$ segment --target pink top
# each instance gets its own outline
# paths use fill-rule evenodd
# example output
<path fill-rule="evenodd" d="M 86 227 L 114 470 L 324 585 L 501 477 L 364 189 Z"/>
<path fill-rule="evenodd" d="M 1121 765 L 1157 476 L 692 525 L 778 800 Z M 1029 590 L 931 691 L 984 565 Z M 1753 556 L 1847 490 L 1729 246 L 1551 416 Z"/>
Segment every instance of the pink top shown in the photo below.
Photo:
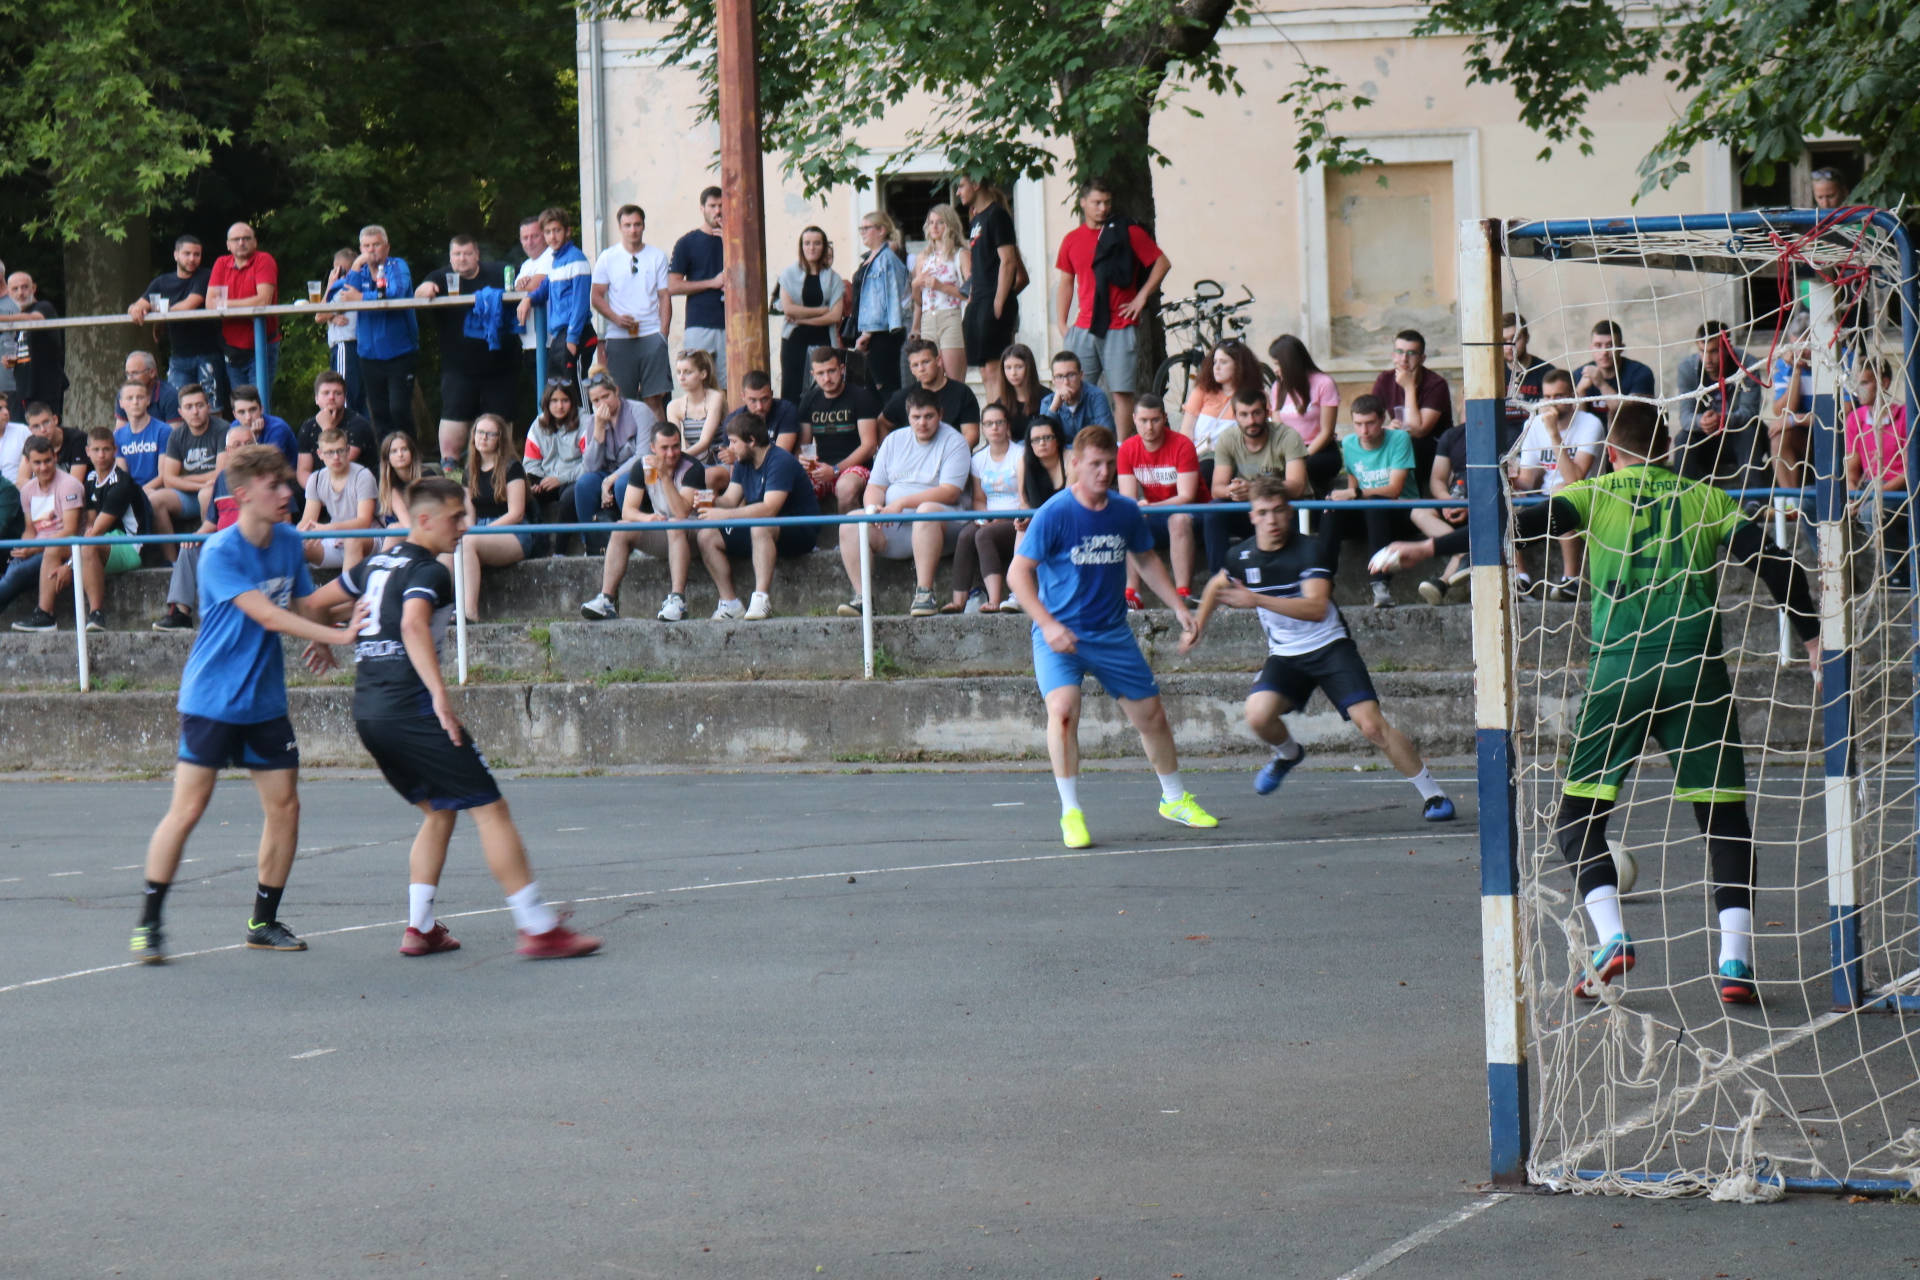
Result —
<path fill-rule="evenodd" d="M 1281 402 L 1281 387 L 1277 380 L 1269 390 L 1269 407 L 1273 417 L 1293 428 L 1309 446 L 1319 436 L 1321 428 L 1321 408 L 1327 406 L 1338 408 L 1341 403 L 1337 385 L 1332 377 L 1322 372 L 1309 374 L 1306 407 L 1303 411 L 1299 409 L 1293 397 L 1288 394 L 1284 407 Z"/>
<path fill-rule="evenodd" d="M 1876 425 L 1873 420 L 1875 409 L 1867 406 L 1856 407 L 1847 415 L 1844 427 L 1845 447 L 1849 456 L 1857 456 L 1861 461 L 1864 479 L 1878 478 L 1884 487 L 1905 489 L 1906 485 L 1906 456 L 1907 440 L 1906 405 L 1896 404 L 1889 418 Z"/>

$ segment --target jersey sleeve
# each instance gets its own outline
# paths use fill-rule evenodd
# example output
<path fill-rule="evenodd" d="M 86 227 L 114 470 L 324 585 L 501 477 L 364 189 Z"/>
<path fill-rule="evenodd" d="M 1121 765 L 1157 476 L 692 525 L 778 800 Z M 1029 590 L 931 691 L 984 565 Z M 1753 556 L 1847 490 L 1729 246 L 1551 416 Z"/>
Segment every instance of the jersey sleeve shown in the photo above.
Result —
<path fill-rule="evenodd" d="M 1702 524 L 1710 533 L 1715 544 L 1731 538 L 1745 519 L 1736 500 L 1722 489 L 1707 487 L 1701 516 Z"/>
<path fill-rule="evenodd" d="M 402 591 L 402 599 L 426 599 L 436 609 L 451 605 L 454 599 L 453 581 L 450 572 L 434 558 L 417 563 L 409 574 Z"/>
<path fill-rule="evenodd" d="M 357 599 L 364 594 L 371 557 L 365 557 L 357 564 L 342 571 L 336 580 L 351 599 Z M 302 559 L 304 570 L 304 555 Z"/>

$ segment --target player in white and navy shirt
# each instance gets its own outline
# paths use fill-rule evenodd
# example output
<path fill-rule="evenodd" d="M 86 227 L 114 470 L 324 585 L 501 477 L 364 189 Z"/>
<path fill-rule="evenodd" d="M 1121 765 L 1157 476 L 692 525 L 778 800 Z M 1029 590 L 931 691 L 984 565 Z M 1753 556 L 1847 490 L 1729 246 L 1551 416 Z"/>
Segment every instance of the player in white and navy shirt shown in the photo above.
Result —
<path fill-rule="evenodd" d="M 1413 742 L 1386 721 L 1364 662 L 1331 597 L 1337 549 L 1323 540 L 1295 535 L 1293 511 L 1282 479 L 1263 475 L 1250 484 L 1251 517 L 1256 536 L 1230 549 L 1225 567 L 1206 587 L 1193 630 L 1180 640 L 1183 654 L 1199 641 L 1212 614 L 1220 605 L 1255 609 L 1267 640 L 1268 654 L 1245 705 L 1246 724 L 1271 748 L 1271 760 L 1256 773 L 1255 792 L 1269 795 L 1305 756 L 1305 749 L 1291 738 L 1282 716 L 1303 708 L 1316 688 L 1410 779 L 1423 796 L 1423 816 L 1430 821 L 1446 821 L 1455 817 L 1454 805 L 1431 776 Z"/>

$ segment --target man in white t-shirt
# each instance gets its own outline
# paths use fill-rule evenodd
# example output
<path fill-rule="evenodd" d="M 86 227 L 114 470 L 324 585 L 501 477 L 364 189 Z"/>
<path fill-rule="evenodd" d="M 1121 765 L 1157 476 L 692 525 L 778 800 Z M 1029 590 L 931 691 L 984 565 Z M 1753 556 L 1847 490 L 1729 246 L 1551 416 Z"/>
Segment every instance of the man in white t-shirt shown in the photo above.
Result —
<path fill-rule="evenodd" d="M 0 396 L 0 477 L 11 483 L 22 473 L 25 446 L 34 433 L 26 424 L 12 421 L 10 411 L 4 396 Z"/>
<path fill-rule="evenodd" d="M 961 432 L 941 422 L 939 399 L 923 387 L 914 387 L 904 395 L 910 430 L 890 432 L 875 455 L 864 496 L 865 509 L 871 513 L 936 512 L 962 508 L 971 478 L 971 456 Z M 843 616 L 860 616 L 864 604 L 860 595 L 859 542 L 863 528 L 874 553 L 893 560 L 914 559 L 917 584 L 909 614 L 918 618 L 937 613 L 933 587 L 940 559 L 951 552 L 958 535 L 958 521 L 919 521 L 840 526 L 840 545 L 844 568 L 856 595 L 837 610 Z"/>
<path fill-rule="evenodd" d="M 1526 423 L 1518 456 L 1517 492 L 1536 492 L 1549 497 L 1562 487 L 1596 473 L 1605 449 L 1606 426 L 1598 416 L 1577 409 L 1573 403 L 1573 380 L 1567 372 L 1556 369 L 1546 375 L 1541 384 L 1543 397 Z M 1548 586 L 1548 598 L 1562 602 L 1576 601 L 1580 566 L 1581 542 L 1577 537 L 1560 538 L 1563 573 Z"/>
<path fill-rule="evenodd" d="M 345 430 L 330 427 L 319 435 L 317 453 L 323 465 L 309 476 L 305 488 L 305 512 L 297 527 L 303 531 L 321 527 L 321 513 L 327 514 L 326 526 L 336 529 L 374 528 L 379 488 L 370 469 L 350 460 L 350 444 Z M 308 562 L 322 568 L 351 568 L 373 550 L 376 539 L 326 539 L 307 540 L 305 550 Z"/>
<path fill-rule="evenodd" d="M 627 399 L 644 399 L 662 419 L 673 382 L 666 333 L 671 321 L 671 299 L 667 257 L 660 249 L 644 244 L 645 214 L 639 206 L 628 204 L 617 210 L 617 222 L 622 244 L 601 251 L 592 271 L 591 306 L 608 322 L 601 346 L 601 359 Z"/>

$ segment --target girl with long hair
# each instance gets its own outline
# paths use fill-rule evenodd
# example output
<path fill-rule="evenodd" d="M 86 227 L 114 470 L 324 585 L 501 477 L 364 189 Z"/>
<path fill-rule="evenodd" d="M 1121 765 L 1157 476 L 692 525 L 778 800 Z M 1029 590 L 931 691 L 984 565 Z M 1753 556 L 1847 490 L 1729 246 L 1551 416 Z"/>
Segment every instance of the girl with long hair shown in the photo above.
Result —
<path fill-rule="evenodd" d="M 709 470 L 706 486 L 723 492 L 730 479 L 730 468 L 721 456 L 725 443 L 721 429 L 727 411 L 725 391 L 715 385 L 715 372 L 711 354 L 701 349 L 691 348 L 681 352 L 676 361 L 676 378 L 683 393 L 667 405 L 667 419 L 680 428 L 685 454 Z M 714 472 L 727 478 L 716 481 Z"/>
<path fill-rule="evenodd" d="M 946 376 L 964 384 L 967 370 L 966 347 L 962 324 L 963 294 L 970 272 L 970 256 L 966 243 L 966 233 L 952 204 L 938 203 L 929 210 L 925 224 L 927 248 L 918 258 L 914 280 L 916 311 L 914 333 L 938 344 Z"/>
<path fill-rule="evenodd" d="M 1050 389 L 1040 378 L 1040 367 L 1030 347 L 1022 343 L 1014 343 L 1006 348 L 1000 358 L 1002 382 L 1007 396 L 1005 403 L 1008 412 L 1011 439 L 1024 442 L 1029 421 L 1040 412 L 1040 404 Z"/>
<path fill-rule="evenodd" d="M 782 396 L 796 405 L 812 379 L 806 353 L 813 346 L 836 345 L 835 332 L 844 315 L 845 283 L 832 269 L 832 246 L 822 228 L 809 225 L 800 233 L 797 261 L 783 270 L 779 278 L 780 307 L 785 318 L 781 342 Z"/>
<path fill-rule="evenodd" d="M 971 468 L 972 510 L 989 512 L 989 518 L 962 526 L 955 546 L 952 601 L 941 609 L 943 613 L 961 613 L 976 592 L 984 594 L 982 612 L 998 612 L 1007 607 L 1006 568 L 1013 554 L 1017 533 L 1011 518 L 991 518 L 992 512 L 1022 509 L 1019 472 L 1021 450 L 1011 441 L 1007 408 L 996 401 L 982 410 L 983 446 L 972 455 Z"/>
<path fill-rule="evenodd" d="M 877 209 L 861 218 L 860 235 L 866 252 L 852 280 L 854 348 L 865 355 L 868 383 L 884 402 L 901 388 L 901 357 L 911 321 L 910 283 L 900 231 L 889 213 Z"/>
<path fill-rule="evenodd" d="M 1192 439 L 1200 462 L 1202 493 L 1210 495 L 1214 441 L 1221 431 L 1234 425 L 1233 396 L 1243 387 L 1262 389 L 1265 383 L 1264 371 L 1253 353 L 1240 340 L 1228 338 L 1217 344 L 1196 371 L 1192 389 L 1184 406 L 1180 431 Z"/>
<path fill-rule="evenodd" d="M 524 470 L 529 478 L 529 502 L 537 514 L 537 523 L 551 523 L 556 512 L 564 523 L 574 517 L 573 488 L 584 469 L 585 433 L 582 428 L 577 392 L 572 384 L 565 383 L 548 387 L 541 411 L 528 431 L 523 451 Z"/>
<path fill-rule="evenodd" d="M 1273 363 L 1274 380 L 1269 390 L 1269 408 L 1274 418 L 1293 428 L 1307 446 L 1307 471 L 1310 484 L 1316 493 L 1326 492 L 1343 465 L 1336 437 L 1336 422 L 1341 398 L 1335 379 L 1320 369 L 1306 345 L 1296 335 L 1282 334 L 1269 345 L 1268 354 Z"/>
<path fill-rule="evenodd" d="M 473 422 L 464 467 L 472 529 L 461 541 L 466 573 L 466 614 L 468 622 L 478 622 L 482 566 L 500 567 L 527 559 L 534 551 L 534 534 L 524 531 L 529 491 L 523 466 L 510 449 L 508 424 L 496 414 L 483 414 Z M 480 532 L 493 527 L 498 532 Z"/>

